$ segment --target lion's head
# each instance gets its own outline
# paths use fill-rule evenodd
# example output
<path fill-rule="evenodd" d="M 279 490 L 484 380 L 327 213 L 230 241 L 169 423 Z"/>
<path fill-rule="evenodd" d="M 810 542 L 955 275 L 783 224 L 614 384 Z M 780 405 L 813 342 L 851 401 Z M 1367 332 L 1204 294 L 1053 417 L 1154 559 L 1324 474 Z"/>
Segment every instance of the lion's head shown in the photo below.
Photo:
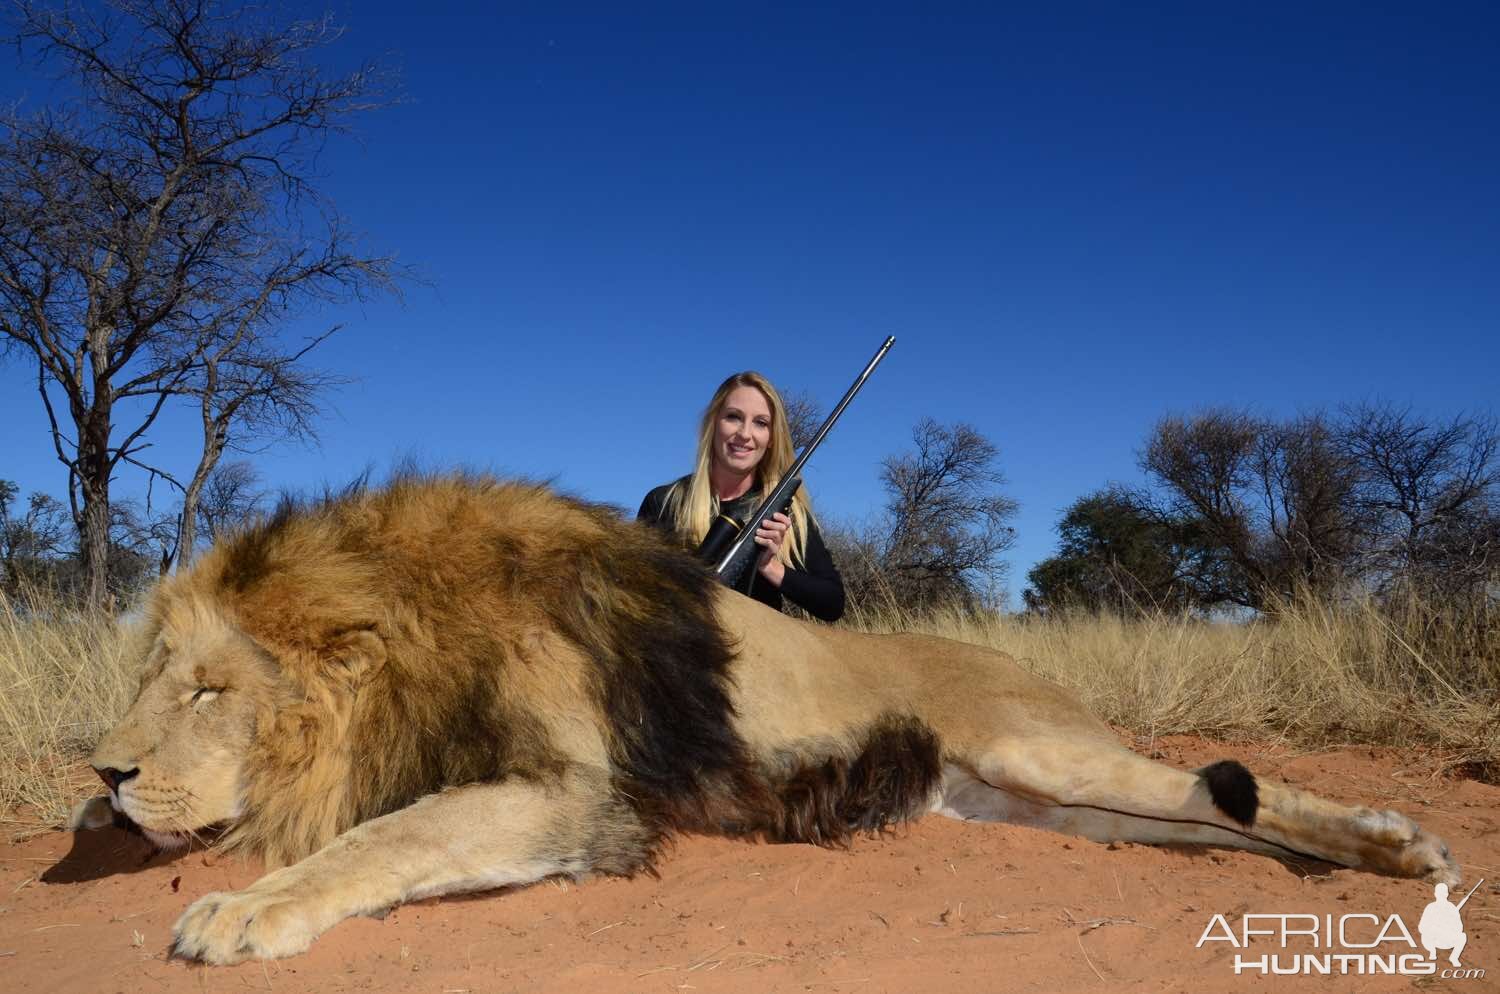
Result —
<path fill-rule="evenodd" d="M 221 844 L 251 851 L 273 864 L 292 863 L 320 849 L 343 831 L 450 786 L 548 775 L 569 761 L 616 769 L 632 796 L 660 798 L 651 816 L 662 823 L 699 814 L 704 779 L 730 777 L 745 767 L 739 742 L 727 725 L 729 645 L 712 612 L 713 582 L 699 565 L 644 527 L 623 527 L 612 510 L 557 497 L 542 487 L 460 476 L 399 480 L 385 488 L 287 506 L 159 584 L 147 605 L 140 696 L 92 757 L 123 812 L 160 843 L 179 844 L 210 825 L 226 828 Z"/>
<path fill-rule="evenodd" d="M 113 805 L 163 848 L 179 848 L 201 829 L 235 822 L 244 812 L 246 764 L 261 711 L 282 697 L 280 668 L 267 652 L 211 607 L 190 601 L 167 604 L 164 616 L 153 619 L 138 696 L 125 715 L 99 744 L 90 761 L 110 789 Z"/>
<path fill-rule="evenodd" d="M 142 671 L 139 693 L 125 715 L 100 743 L 90 761 L 110 788 L 112 804 L 161 847 L 180 847 L 205 828 L 226 829 L 223 844 L 257 852 L 273 864 L 292 862 L 315 850 L 371 810 L 368 780 L 350 772 L 376 721 L 355 721 L 358 693 L 385 660 L 385 640 L 374 632 L 390 614 L 376 609 L 368 554 L 352 554 L 337 547 L 354 529 L 328 527 L 337 507 L 305 508 L 290 505 L 275 517 L 215 547 L 185 572 L 163 580 L 149 598 L 138 640 Z"/>

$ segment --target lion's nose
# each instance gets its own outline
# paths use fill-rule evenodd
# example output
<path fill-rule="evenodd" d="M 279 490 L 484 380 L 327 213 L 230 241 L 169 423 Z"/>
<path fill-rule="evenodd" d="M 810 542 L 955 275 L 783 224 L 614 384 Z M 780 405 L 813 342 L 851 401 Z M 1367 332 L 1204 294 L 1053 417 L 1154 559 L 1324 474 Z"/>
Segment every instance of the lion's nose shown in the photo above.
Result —
<path fill-rule="evenodd" d="M 117 792 L 120 785 L 126 781 L 136 776 L 139 772 L 139 767 L 124 771 L 108 767 L 102 768 L 95 767 L 97 773 L 111 791 Z"/>

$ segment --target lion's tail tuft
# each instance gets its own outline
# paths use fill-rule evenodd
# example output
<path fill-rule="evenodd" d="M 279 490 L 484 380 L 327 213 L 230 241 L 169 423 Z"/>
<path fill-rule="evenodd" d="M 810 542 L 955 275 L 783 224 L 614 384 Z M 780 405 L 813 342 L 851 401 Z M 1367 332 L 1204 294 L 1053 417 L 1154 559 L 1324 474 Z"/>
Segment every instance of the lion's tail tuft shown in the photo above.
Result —
<path fill-rule="evenodd" d="M 1227 816 L 1245 827 L 1251 826 L 1254 822 L 1259 802 L 1257 783 L 1250 771 L 1237 761 L 1222 760 L 1196 771 L 1205 783 L 1215 806 Z"/>

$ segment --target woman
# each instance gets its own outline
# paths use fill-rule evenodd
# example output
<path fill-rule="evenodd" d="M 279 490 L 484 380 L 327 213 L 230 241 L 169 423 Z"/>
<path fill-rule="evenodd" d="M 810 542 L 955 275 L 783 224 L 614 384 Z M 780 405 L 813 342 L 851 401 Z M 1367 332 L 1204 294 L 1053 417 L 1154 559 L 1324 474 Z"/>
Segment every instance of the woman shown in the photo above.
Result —
<path fill-rule="evenodd" d="M 774 488 L 795 459 L 784 405 L 771 383 L 755 371 L 733 374 L 720 385 L 704 413 L 699 434 L 696 465 L 692 474 L 648 492 L 636 518 L 673 533 L 693 549 L 699 545 L 716 516 L 723 514 L 744 521 L 751 516 L 765 494 Z M 763 551 L 757 561 L 750 593 L 756 599 L 780 611 L 786 599 L 821 620 L 835 621 L 843 614 L 845 599 L 842 581 L 813 519 L 805 486 L 797 491 L 789 515 L 779 513 L 766 520 L 754 538 Z"/>

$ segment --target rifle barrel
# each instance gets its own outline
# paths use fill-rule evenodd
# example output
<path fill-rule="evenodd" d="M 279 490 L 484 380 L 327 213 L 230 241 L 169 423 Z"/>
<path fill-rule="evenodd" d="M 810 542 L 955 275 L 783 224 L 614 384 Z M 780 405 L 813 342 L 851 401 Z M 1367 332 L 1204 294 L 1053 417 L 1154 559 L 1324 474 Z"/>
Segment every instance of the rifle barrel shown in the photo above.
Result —
<path fill-rule="evenodd" d="M 726 569 L 741 551 L 747 542 L 753 542 L 756 529 L 780 498 L 782 489 L 796 478 L 812 453 L 816 449 L 895 341 L 894 336 L 888 336 L 872 358 L 809 442 L 799 454 L 778 485 L 762 502 L 730 547 L 715 567 L 715 573 L 722 575 Z"/>
<path fill-rule="evenodd" d="M 894 336 L 888 336 L 864 369 L 859 375 L 833 410 L 788 470 L 784 477 L 797 476 L 813 451 L 820 445 L 824 438 L 893 344 L 895 340 Z"/>

